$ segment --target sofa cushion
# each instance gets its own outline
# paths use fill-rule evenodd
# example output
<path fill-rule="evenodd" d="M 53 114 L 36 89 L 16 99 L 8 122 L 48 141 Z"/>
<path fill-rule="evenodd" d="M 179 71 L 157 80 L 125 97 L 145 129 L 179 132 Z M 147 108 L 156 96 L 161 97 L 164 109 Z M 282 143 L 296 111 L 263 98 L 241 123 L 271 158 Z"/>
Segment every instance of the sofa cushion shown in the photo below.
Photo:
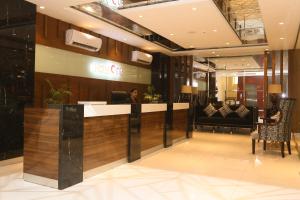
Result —
<path fill-rule="evenodd" d="M 242 103 L 239 107 L 240 108 L 238 108 L 234 111 L 242 118 L 243 118 L 250 112 Z"/>
<path fill-rule="evenodd" d="M 233 112 L 230 107 L 226 104 L 224 104 L 219 110 L 219 111 L 224 118 L 229 114 Z"/>
<path fill-rule="evenodd" d="M 209 104 L 204 110 L 204 111 L 207 115 L 209 117 L 213 116 L 217 111 L 213 105 L 211 104 Z"/>

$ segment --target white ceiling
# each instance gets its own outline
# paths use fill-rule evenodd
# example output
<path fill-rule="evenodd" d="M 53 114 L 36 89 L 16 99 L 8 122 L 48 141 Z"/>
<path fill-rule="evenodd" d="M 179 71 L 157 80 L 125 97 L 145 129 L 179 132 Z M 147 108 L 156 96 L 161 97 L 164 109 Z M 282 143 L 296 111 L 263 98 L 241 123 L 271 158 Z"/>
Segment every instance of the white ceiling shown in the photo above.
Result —
<path fill-rule="evenodd" d="M 262 15 L 265 27 L 267 37 L 269 45 L 272 50 L 293 49 L 295 44 L 299 26 L 300 22 L 300 0 L 258 0 Z M 278 23 L 282 22 L 285 24 L 281 25 Z M 300 49 L 300 43 L 298 47 Z M 283 40 L 280 39 L 282 36 Z"/>
<path fill-rule="evenodd" d="M 252 56 L 244 56 L 242 57 L 237 57 L 219 58 L 211 58 L 210 61 L 214 62 L 216 65 L 216 69 L 221 70 L 239 70 L 260 69 L 263 67 L 259 65 Z"/>
<path fill-rule="evenodd" d="M 205 57 L 213 57 L 236 56 L 262 54 L 265 49 L 277 50 L 278 49 L 289 49 L 294 47 L 295 42 L 300 20 L 300 0 L 258 0 L 266 28 L 266 32 L 269 43 L 269 46 L 234 47 L 242 45 L 234 32 L 211 0 L 180 0 L 178 1 L 128 9 L 119 12 L 126 16 L 148 28 L 187 48 L 208 48 L 208 49 L 177 52 L 173 52 L 160 46 L 139 37 L 131 33 L 90 16 L 70 8 L 72 6 L 92 2 L 96 0 L 26 0 L 38 5 L 38 12 L 42 13 L 61 20 L 77 25 L 106 36 L 143 49 L 154 52 L 161 52 L 170 55 L 195 55 Z M 277 25 L 281 20 L 286 24 L 282 26 Z M 300 37 L 299 35 L 298 48 L 300 48 Z M 285 40 L 280 40 L 279 37 L 285 37 Z M 40 9 L 41 4 L 46 9 Z M 197 8 L 194 12 L 192 8 Z M 143 16 L 141 19 L 139 15 Z"/>
<path fill-rule="evenodd" d="M 228 23 L 216 6 L 212 0 L 180 0 L 178 1 L 165 3 L 120 10 L 118 12 L 122 15 L 132 20 L 176 43 L 186 48 L 210 48 L 219 47 L 238 46 L 242 44 L 238 37 Z M 229 45 L 225 43 L 230 43 Z"/>

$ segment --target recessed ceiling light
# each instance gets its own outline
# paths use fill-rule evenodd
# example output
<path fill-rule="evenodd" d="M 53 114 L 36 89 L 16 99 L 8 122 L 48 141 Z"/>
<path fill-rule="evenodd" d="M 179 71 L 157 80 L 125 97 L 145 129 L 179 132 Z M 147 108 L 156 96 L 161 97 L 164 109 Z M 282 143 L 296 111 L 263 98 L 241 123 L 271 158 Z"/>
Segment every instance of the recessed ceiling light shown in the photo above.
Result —
<path fill-rule="evenodd" d="M 265 51 L 269 51 L 268 47 L 267 49 L 266 47 Z"/>
<path fill-rule="evenodd" d="M 215 56 L 219 57 L 221 55 L 218 54 Z"/>
<path fill-rule="evenodd" d="M 226 42 L 226 45 L 230 45 L 230 43 L 228 42 Z"/>
<path fill-rule="evenodd" d="M 213 51 L 212 54 L 215 54 L 215 51 Z"/>
<path fill-rule="evenodd" d="M 45 9 L 45 6 L 41 6 L 38 8 L 42 9 Z"/>
<path fill-rule="evenodd" d="M 284 22 L 279 22 L 279 25 L 284 25 Z"/>
<path fill-rule="evenodd" d="M 143 18 L 143 15 L 139 15 L 139 18 Z"/>
<path fill-rule="evenodd" d="M 190 45 L 190 48 L 194 48 L 194 46 L 192 45 Z"/>
<path fill-rule="evenodd" d="M 195 7 L 193 7 L 192 10 L 195 11 L 198 9 Z"/>
<path fill-rule="evenodd" d="M 284 37 L 280 37 L 280 40 L 284 40 L 285 38 Z"/>
<path fill-rule="evenodd" d="M 174 36 L 174 33 L 169 34 L 172 36 Z"/>
<path fill-rule="evenodd" d="M 216 32 L 217 32 L 217 29 L 214 29 L 211 31 Z"/>

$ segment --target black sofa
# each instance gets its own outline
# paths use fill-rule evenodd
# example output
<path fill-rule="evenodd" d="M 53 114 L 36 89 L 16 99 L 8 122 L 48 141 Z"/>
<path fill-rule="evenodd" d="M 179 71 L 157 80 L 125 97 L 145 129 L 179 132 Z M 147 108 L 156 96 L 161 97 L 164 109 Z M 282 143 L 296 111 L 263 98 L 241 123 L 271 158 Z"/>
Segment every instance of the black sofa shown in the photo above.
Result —
<path fill-rule="evenodd" d="M 246 108 L 250 111 L 245 117 L 241 118 L 236 112 L 233 112 L 229 114 L 225 117 L 223 117 L 219 111 L 214 114 L 213 116 L 209 117 L 207 115 L 203 110 L 207 107 L 205 106 L 198 106 L 196 107 L 195 120 L 195 125 L 198 127 L 206 126 L 210 126 L 214 128 L 220 127 L 239 128 L 249 128 L 251 132 L 252 131 L 256 129 L 257 125 L 256 124 L 258 120 L 258 108 L 256 107 L 248 107 Z M 234 111 L 240 106 L 230 106 L 230 108 Z M 222 107 L 220 106 L 214 105 L 215 109 L 217 110 Z"/>

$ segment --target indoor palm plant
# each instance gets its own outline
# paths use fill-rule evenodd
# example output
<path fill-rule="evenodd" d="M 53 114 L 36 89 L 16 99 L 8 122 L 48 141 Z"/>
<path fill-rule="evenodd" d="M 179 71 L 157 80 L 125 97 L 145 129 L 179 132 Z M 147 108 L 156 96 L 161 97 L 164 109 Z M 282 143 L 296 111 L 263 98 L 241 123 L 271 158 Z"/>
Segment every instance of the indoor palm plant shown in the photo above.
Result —
<path fill-rule="evenodd" d="M 150 103 L 158 103 L 161 98 L 161 95 L 157 93 L 154 92 L 156 91 L 153 85 L 149 85 L 147 88 L 147 92 L 145 93 L 144 94 L 144 100 Z"/>
<path fill-rule="evenodd" d="M 44 81 L 46 81 L 50 89 L 49 90 L 48 96 L 45 101 L 48 105 L 51 104 L 62 104 L 66 103 L 67 96 L 68 97 L 72 95 L 73 94 L 69 90 L 66 85 L 63 85 L 59 88 L 55 88 L 51 82 L 47 79 Z"/>

